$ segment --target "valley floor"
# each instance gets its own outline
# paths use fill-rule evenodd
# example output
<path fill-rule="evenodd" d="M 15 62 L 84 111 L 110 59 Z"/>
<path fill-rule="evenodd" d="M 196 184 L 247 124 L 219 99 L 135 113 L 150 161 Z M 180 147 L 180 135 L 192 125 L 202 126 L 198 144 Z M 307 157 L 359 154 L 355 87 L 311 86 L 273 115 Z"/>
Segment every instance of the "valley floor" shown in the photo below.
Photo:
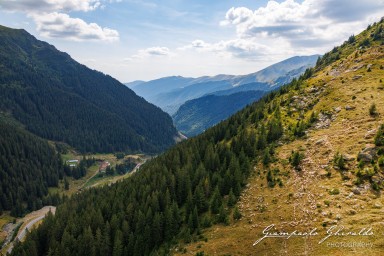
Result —
<path fill-rule="evenodd" d="M 129 177 L 133 173 L 139 170 L 140 166 L 146 162 L 150 157 L 142 154 L 136 155 L 127 155 L 122 159 L 117 159 L 114 154 L 94 154 L 86 157 L 93 157 L 101 161 L 98 161 L 87 170 L 87 174 L 83 177 L 79 179 L 68 178 L 69 182 L 69 188 L 67 191 L 64 187 L 64 182 L 60 181 L 59 186 L 55 188 L 50 188 L 48 193 L 58 193 L 62 195 L 70 196 L 89 188 L 112 184 Z M 51 206 L 45 206 L 39 210 L 29 213 L 22 218 L 14 218 L 9 215 L 9 213 L 4 213 L 0 218 L 0 238 L 3 242 L 2 247 L 0 252 L 4 254 L 4 255 L 12 250 L 14 241 L 18 240 L 23 241 L 27 232 L 38 225 L 49 211 L 55 213 L 57 207 Z M 134 159 L 137 163 L 133 170 L 123 175 L 116 174 L 111 176 L 105 175 L 100 176 L 99 166 L 100 168 L 100 162 L 109 162 L 113 166 L 122 162 L 129 158 Z M 64 161 L 71 159 L 81 160 L 82 156 L 72 152 L 62 156 Z"/>

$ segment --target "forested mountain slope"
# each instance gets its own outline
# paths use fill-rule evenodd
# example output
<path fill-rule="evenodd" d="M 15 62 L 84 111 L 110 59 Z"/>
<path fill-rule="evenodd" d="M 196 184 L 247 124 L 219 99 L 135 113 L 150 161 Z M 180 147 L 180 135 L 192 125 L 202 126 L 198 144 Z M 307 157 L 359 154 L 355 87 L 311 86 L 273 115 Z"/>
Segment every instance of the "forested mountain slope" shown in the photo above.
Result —
<path fill-rule="evenodd" d="M 57 186 L 59 179 L 63 177 L 63 170 L 61 161 L 54 149 L 48 142 L 34 135 L 11 123 L 5 118 L 0 115 L 0 214 L 4 211 L 11 211 L 11 215 L 16 216 L 21 216 L 26 210 L 30 211 L 39 209 L 44 205 L 50 204 L 50 205 L 58 203 L 58 197 L 47 196 L 49 187 Z"/>
<path fill-rule="evenodd" d="M 29 235 L 26 241 L 14 249 L 12 255 L 110 255 L 188 254 L 209 255 L 297 255 L 301 254 L 318 255 L 353 254 L 356 248 L 340 248 L 318 244 L 330 226 L 338 224 L 357 231 L 370 226 L 378 235 L 383 231 L 382 214 L 383 200 L 380 192 L 383 186 L 384 140 L 384 102 L 383 85 L 384 47 L 383 20 L 323 56 L 314 69 L 307 70 L 300 78 L 273 92 L 202 134 L 177 145 L 143 166 L 132 178 L 114 185 L 88 191 L 74 197 L 58 208 L 55 216 L 49 215 L 40 227 Z M 262 230 L 274 223 L 279 230 L 290 232 L 297 230 L 305 232 L 317 227 L 318 234 L 310 237 L 270 238 L 252 246 L 262 235 Z M 380 255 L 384 241 L 381 235 L 359 237 L 361 242 L 373 242 L 374 246 L 368 250 L 371 255 Z M 332 241 L 348 241 L 354 238 L 346 236 Z"/>
<path fill-rule="evenodd" d="M 0 26 L 0 97 L 0 111 L 9 113 L 30 131 L 38 136 L 51 140 L 65 142 L 83 152 L 141 151 L 146 152 L 157 152 L 166 148 L 173 144 L 176 131 L 169 116 L 153 105 L 148 103 L 128 88 L 111 77 L 90 69 L 76 62 L 67 54 L 56 50 L 54 46 L 38 40 L 23 30 L 12 29 Z"/>
<path fill-rule="evenodd" d="M 227 118 L 241 109 L 259 99 L 266 93 L 263 91 L 242 91 L 244 92 L 239 92 L 228 95 L 207 95 L 196 99 L 190 100 L 183 104 L 173 116 L 173 119 L 177 129 L 188 137 L 196 136 L 214 125 Z"/>

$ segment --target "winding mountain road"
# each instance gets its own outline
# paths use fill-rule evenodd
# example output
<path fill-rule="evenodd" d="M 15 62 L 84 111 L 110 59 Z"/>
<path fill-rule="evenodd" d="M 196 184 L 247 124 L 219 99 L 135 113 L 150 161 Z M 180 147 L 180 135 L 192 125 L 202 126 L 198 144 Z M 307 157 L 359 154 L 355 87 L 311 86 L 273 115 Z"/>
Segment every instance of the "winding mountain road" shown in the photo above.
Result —
<path fill-rule="evenodd" d="M 45 214 L 44 216 L 40 216 L 32 220 L 20 231 L 19 232 L 17 236 L 17 238 L 19 241 L 23 241 L 22 240 L 25 236 L 30 229 L 31 231 L 32 226 L 36 223 L 44 218 L 45 218 Z"/>
<path fill-rule="evenodd" d="M 11 253 L 13 249 L 13 245 L 16 240 L 22 241 L 28 232 L 28 230 L 31 230 L 35 224 L 45 218 L 46 214 L 50 211 L 55 215 L 56 207 L 52 206 L 46 206 L 41 209 L 37 211 L 31 213 L 25 216 L 22 220 L 23 224 L 18 232 L 18 233 L 15 239 L 9 245 L 7 251 L 7 253 Z M 12 235 L 14 234 L 10 234 L 8 235 Z"/>

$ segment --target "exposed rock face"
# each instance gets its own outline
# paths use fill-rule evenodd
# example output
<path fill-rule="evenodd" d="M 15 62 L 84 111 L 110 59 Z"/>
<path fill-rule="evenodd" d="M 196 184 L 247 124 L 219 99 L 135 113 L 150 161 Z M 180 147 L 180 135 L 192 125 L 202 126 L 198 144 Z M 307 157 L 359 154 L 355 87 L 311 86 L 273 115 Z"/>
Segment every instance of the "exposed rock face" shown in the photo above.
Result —
<path fill-rule="evenodd" d="M 314 143 L 317 145 L 324 145 L 327 141 L 327 139 L 326 138 L 322 138 L 318 140 Z"/>
<path fill-rule="evenodd" d="M 345 161 L 354 161 L 356 158 L 353 156 L 349 154 L 343 154 L 342 156 Z"/>
<path fill-rule="evenodd" d="M 345 105 L 345 109 L 348 111 L 353 110 L 357 107 L 348 105 L 346 107 Z"/>
<path fill-rule="evenodd" d="M 334 119 L 334 116 L 331 116 L 320 113 L 318 116 L 318 122 L 314 125 L 315 129 L 324 129 L 329 127 L 331 123 Z"/>
<path fill-rule="evenodd" d="M 353 190 L 352 188 L 352 192 L 356 195 L 360 195 L 361 193 L 359 189 L 358 188 L 354 188 Z"/>
<path fill-rule="evenodd" d="M 363 77 L 362 75 L 357 75 L 355 76 L 351 79 L 355 80 L 359 79 Z"/>
<path fill-rule="evenodd" d="M 375 175 L 371 177 L 372 182 L 376 183 L 377 184 L 382 184 L 383 182 L 383 178 L 377 175 Z"/>
<path fill-rule="evenodd" d="M 367 131 L 367 132 L 364 137 L 366 139 L 370 139 L 374 137 L 376 135 L 377 131 L 378 130 L 375 129 L 371 130 Z"/>
<path fill-rule="evenodd" d="M 358 158 L 356 159 L 366 162 L 370 162 L 374 159 L 376 158 L 376 152 L 375 145 L 373 144 L 367 144 L 365 148 L 358 154 Z"/>

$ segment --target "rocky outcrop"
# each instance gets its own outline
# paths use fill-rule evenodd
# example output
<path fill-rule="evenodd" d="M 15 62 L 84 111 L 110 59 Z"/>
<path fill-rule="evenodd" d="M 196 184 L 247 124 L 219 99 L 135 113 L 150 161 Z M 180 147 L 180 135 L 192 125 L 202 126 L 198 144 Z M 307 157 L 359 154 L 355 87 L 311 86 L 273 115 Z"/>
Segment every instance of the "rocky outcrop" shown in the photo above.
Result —
<path fill-rule="evenodd" d="M 348 111 L 353 110 L 357 107 L 348 105 L 346 107 L 345 105 L 345 109 Z"/>
<path fill-rule="evenodd" d="M 370 162 L 374 159 L 375 159 L 377 155 L 376 154 L 376 149 L 374 144 L 367 144 L 365 148 L 358 154 L 357 160 L 360 161 L 360 160 L 364 162 Z"/>

